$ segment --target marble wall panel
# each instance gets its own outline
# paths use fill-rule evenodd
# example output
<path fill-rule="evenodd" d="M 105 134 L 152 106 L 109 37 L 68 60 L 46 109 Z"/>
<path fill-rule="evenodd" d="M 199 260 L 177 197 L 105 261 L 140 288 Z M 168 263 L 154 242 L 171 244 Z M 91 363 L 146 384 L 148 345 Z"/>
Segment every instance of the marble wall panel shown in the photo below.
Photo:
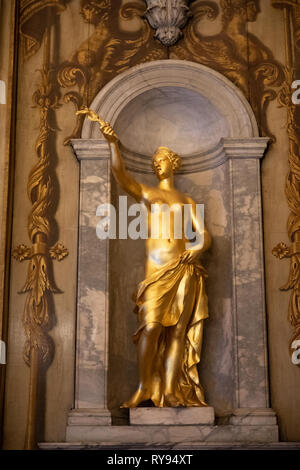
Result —
<path fill-rule="evenodd" d="M 238 159 L 231 161 L 231 177 L 233 209 L 234 239 L 234 295 L 236 323 L 238 366 L 238 380 L 237 399 L 239 407 L 269 407 L 266 350 L 265 302 L 261 212 L 260 175 L 260 161 L 255 159 Z"/>
<path fill-rule="evenodd" d="M 108 289 L 107 269 L 108 263 L 108 240 L 101 240 L 97 237 L 96 228 L 99 219 L 96 215 L 97 205 L 109 202 L 110 194 L 110 185 L 109 162 L 108 158 L 96 161 L 90 160 L 81 162 L 80 197 L 79 246 L 78 283 L 77 328 L 76 398 L 75 408 L 104 408 L 106 404 L 107 351 L 106 346 L 108 321 L 107 317 Z"/>

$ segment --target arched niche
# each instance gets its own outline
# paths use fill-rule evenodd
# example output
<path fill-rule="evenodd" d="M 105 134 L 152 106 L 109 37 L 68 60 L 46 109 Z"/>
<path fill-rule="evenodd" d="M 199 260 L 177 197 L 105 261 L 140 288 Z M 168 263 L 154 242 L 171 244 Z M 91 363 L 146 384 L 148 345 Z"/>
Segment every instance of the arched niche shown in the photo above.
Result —
<path fill-rule="evenodd" d="M 163 98 L 165 87 L 175 88 L 182 93 L 180 102 L 185 99 L 185 92 L 194 92 L 197 100 L 203 100 L 204 104 L 215 110 L 216 114 L 225 118 L 228 129 L 228 137 L 258 137 L 258 131 L 257 124 L 252 110 L 242 93 L 227 79 L 217 72 L 205 66 L 191 62 L 175 60 L 162 60 L 146 63 L 132 68 L 113 79 L 100 91 L 91 104 L 91 108 L 102 113 L 102 117 L 114 125 L 125 107 L 136 99 L 151 90 L 160 90 Z M 82 139 L 101 138 L 97 125 L 93 122 L 85 120 L 82 132 Z"/>
<path fill-rule="evenodd" d="M 203 261 L 209 272 L 207 288 L 209 298 L 210 318 L 206 321 L 202 357 L 200 365 L 200 379 L 206 391 L 207 400 L 220 417 L 241 409 L 265 410 L 268 415 L 269 399 L 267 376 L 260 180 L 260 163 L 269 139 L 259 137 L 255 117 L 246 99 L 234 85 L 220 74 L 204 66 L 186 61 L 164 60 L 139 65 L 119 75 L 106 85 L 95 98 L 90 107 L 113 126 L 120 138 L 127 167 L 138 180 L 146 184 L 156 184 L 151 168 L 151 155 L 158 145 L 166 145 L 181 154 L 183 164 L 175 182 L 179 189 L 191 195 L 195 201 L 205 205 L 205 222 L 213 238 L 212 248 Z M 144 275 L 144 242 L 140 240 L 99 240 L 96 236 L 96 210 L 99 203 L 111 202 L 118 206 L 119 195 L 124 195 L 111 177 L 109 147 L 102 135 L 97 124 L 86 119 L 83 126 L 82 137 L 71 142 L 80 164 L 80 208 L 76 377 L 75 406 L 67 433 L 70 439 L 79 439 L 86 423 L 88 410 L 93 410 L 99 424 L 110 424 L 111 412 L 116 418 L 120 404 L 135 390 L 137 378 L 136 352 L 131 340 L 137 321 L 133 313 L 132 293 Z"/>
<path fill-rule="evenodd" d="M 151 173 L 151 157 L 156 148 L 161 145 L 169 146 L 181 155 L 183 162 L 181 173 L 210 168 L 222 163 L 225 157 L 220 139 L 229 138 L 246 138 L 258 137 L 257 124 L 252 110 L 242 93 L 226 78 L 208 67 L 187 61 L 169 60 L 160 60 L 137 66 L 116 77 L 103 88 L 92 102 L 91 107 L 115 128 L 122 142 L 122 147 L 128 168 L 143 173 Z M 86 119 L 83 126 L 82 139 L 104 139 L 97 124 Z"/>

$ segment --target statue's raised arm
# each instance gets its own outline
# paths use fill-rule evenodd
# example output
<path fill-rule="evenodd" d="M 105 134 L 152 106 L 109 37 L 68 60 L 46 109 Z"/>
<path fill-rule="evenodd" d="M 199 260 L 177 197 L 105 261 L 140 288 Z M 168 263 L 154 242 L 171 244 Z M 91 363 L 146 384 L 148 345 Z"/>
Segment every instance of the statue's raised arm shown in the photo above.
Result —
<path fill-rule="evenodd" d="M 119 139 L 117 135 L 108 122 L 103 120 L 92 110 L 88 108 L 84 108 L 80 110 L 75 114 L 85 114 L 92 121 L 98 122 L 100 130 L 110 145 L 111 155 L 111 159 L 112 171 L 115 178 L 117 182 L 126 192 L 132 196 L 139 202 L 141 201 L 142 197 L 142 187 L 126 170 L 124 162 L 120 151 L 119 144 Z"/>

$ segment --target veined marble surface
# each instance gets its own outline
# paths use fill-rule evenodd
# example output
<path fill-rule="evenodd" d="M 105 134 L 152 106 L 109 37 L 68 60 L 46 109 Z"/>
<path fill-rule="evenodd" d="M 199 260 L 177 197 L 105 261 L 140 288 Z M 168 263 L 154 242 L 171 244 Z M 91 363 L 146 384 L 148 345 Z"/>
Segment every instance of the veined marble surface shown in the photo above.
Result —
<path fill-rule="evenodd" d="M 122 136 L 122 144 L 131 151 L 151 156 L 159 146 L 166 146 L 183 156 L 190 154 L 197 153 L 200 149 L 204 150 L 208 149 L 222 138 L 230 135 L 229 125 L 217 108 L 205 97 L 194 91 L 179 87 L 165 87 L 152 89 L 136 97 L 122 110 L 115 124 L 115 129 L 118 135 Z"/>
<path fill-rule="evenodd" d="M 278 430 L 277 426 L 253 426 L 255 425 L 241 426 L 227 425 L 219 426 L 173 425 L 175 426 L 158 425 L 154 426 L 150 425 L 134 425 L 132 426 L 95 426 L 69 427 L 66 436 L 68 442 L 76 442 L 81 441 L 83 436 L 85 442 L 97 442 L 103 445 L 114 445 L 115 446 L 129 444 L 166 445 L 184 444 L 188 445 L 206 442 L 215 443 L 233 442 L 246 443 L 254 442 L 259 443 L 274 442 L 278 441 Z"/>
<path fill-rule="evenodd" d="M 269 442 L 257 443 L 225 442 L 224 443 L 202 442 L 185 444 L 172 443 L 159 445 L 137 444 L 120 444 L 116 447 L 115 443 L 110 445 L 94 442 L 43 442 L 38 444 L 38 447 L 42 450 L 110 450 L 114 451 L 119 450 L 187 450 L 191 451 L 196 450 L 300 450 L 300 442 Z"/>
<path fill-rule="evenodd" d="M 81 166 L 80 191 L 79 241 L 78 278 L 77 328 L 76 363 L 76 383 L 75 404 L 76 408 L 96 408 L 105 409 L 107 398 L 107 383 L 108 353 L 107 349 L 108 333 L 108 278 L 107 274 L 108 266 L 108 240 L 98 240 L 96 233 L 96 226 L 99 220 L 96 216 L 96 210 L 99 203 L 110 202 L 110 184 L 109 161 L 107 157 L 100 160 L 86 160 Z"/>
<path fill-rule="evenodd" d="M 215 419 L 213 407 L 183 407 L 173 408 L 141 407 L 136 408 L 129 409 L 129 420 L 131 425 L 213 425 Z"/>

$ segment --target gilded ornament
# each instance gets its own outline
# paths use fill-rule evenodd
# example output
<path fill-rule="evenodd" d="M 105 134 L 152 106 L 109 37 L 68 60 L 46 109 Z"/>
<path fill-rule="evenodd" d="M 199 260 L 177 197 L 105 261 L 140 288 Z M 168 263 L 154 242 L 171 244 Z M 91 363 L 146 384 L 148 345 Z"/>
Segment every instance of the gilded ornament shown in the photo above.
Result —
<path fill-rule="evenodd" d="M 63 100 L 67 103 L 72 103 L 76 110 L 88 105 L 104 85 L 113 77 L 136 64 L 154 60 L 164 59 L 168 57 L 166 49 L 152 38 L 152 32 L 148 23 L 143 17 L 145 10 L 140 1 L 132 1 L 123 5 L 121 0 L 105 0 L 97 2 L 90 0 L 81 0 L 81 14 L 85 22 L 92 25 L 94 29 L 89 38 L 80 45 L 69 60 L 60 65 L 57 75 L 57 79 L 60 86 L 66 88 L 76 87 L 77 89 L 66 93 Z M 139 28 L 133 33 L 126 33 L 116 26 L 112 9 L 118 12 L 119 18 L 126 22 L 135 19 L 139 19 Z M 83 117 L 79 113 L 72 135 L 65 138 L 65 144 L 68 144 L 71 138 L 79 137 L 83 121 Z"/>
<path fill-rule="evenodd" d="M 276 99 L 276 88 L 282 84 L 284 77 L 282 66 L 275 60 L 270 50 L 254 35 L 248 32 L 248 22 L 255 22 L 260 11 L 260 0 L 220 0 L 221 13 L 217 2 L 199 0 L 190 4 L 190 8 L 193 16 L 185 28 L 183 39 L 170 48 L 171 57 L 181 59 L 195 61 L 208 66 L 220 72 L 233 82 L 244 94 L 250 102 L 257 119 L 261 134 L 275 139 L 270 130 L 266 118 L 266 112 L 269 101 Z M 208 36 L 201 33 L 202 21 L 205 17 L 213 21 L 221 15 L 222 28 L 219 34 Z"/>
<path fill-rule="evenodd" d="M 21 261 L 29 259 L 31 256 L 31 249 L 25 245 L 24 244 L 20 244 L 14 249 L 13 250 L 12 254 L 15 259 L 21 262 Z"/>
<path fill-rule="evenodd" d="M 59 242 L 57 242 L 49 251 L 50 257 L 59 261 L 63 260 L 69 253 L 67 248 L 65 248 L 63 244 Z"/>
<path fill-rule="evenodd" d="M 33 449 L 36 445 L 36 417 L 38 402 L 40 398 L 40 383 L 38 379 L 41 373 L 51 364 L 54 353 L 54 342 L 48 333 L 54 324 L 53 293 L 60 292 L 57 288 L 53 279 L 51 258 L 61 260 L 68 254 L 67 250 L 60 242 L 51 248 L 49 244 L 53 234 L 55 205 L 54 201 L 56 177 L 55 170 L 56 155 L 53 144 L 53 138 L 58 128 L 55 124 L 54 112 L 59 106 L 59 100 L 60 96 L 55 76 L 55 69 L 50 64 L 51 27 L 47 27 L 40 38 L 44 40 L 44 55 L 42 67 L 40 71 L 41 79 L 39 86 L 33 95 L 34 104 L 40 111 L 40 129 L 35 148 L 38 160 L 30 172 L 27 185 L 27 193 L 32 206 L 28 219 L 28 234 L 32 244 L 31 248 L 27 248 L 23 243 L 13 250 L 13 256 L 20 261 L 25 259 L 29 260 L 26 282 L 20 293 L 27 293 L 26 297 L 23 316 L 23 321 L 26 337 L 23 356 L 26 363 L 30 368 L 30 375 L 27 426 L 25 440 L 25 449 Z M 36 22 L 39 17 L 39 13 L 45 7 L 59 6 L 63 3 L 59 1 L 46 2 L 34 2 L 24 1 L 23 6 L 32 6 L 32 13 Z"/>
<path fill-rule="evenodd" d="M 300 340 L 300 232 L 300 124 L 299 111 L 296 106 L 292 101 L 292 84 L 295 79 L 295 73 L 298 63 L 293 59 L 298 56 L 296 50 L 298 47 L 297 40 L 298 30 L 296 26 L 296 20 L 299 16 L 299 1 L 294 0 L 286 1 L 287 0 L 278 1 L 272 0 L 273 6 L 282 8 L 284 13 L 285 29 L 286 66 L 284 68 L 284 82 L 278 94 L 278 99 L 280 106 L 287 108 L 287 131 L 289 139 L 289 150 L 288 154 L 289 170 L 286 181 L 285 191 L 290 211 L 287 223 L 287 229 L 291 244 L 288 248 L 282 241 L 271 251 L 274 255 L 280 258 L 290 258 L 290 268 L 288 282 L 279 289 L 283 290 L 291 290 L 291 293 L 288 310 L 288 319 L 295 330 L 289 345 L 291 357 L 293 353 L 292 345 L 294 341 Z M 293 51 L 293 43 L 295 47 Z M 293 31 L 291 27 L 293 24 Z"/>
<path fill-rule="evenodd" d="M 272 249 L 272 254 L 280 259 L 287 257 L 288 257 L 292 254 L 290 254 L 290 250 L 285 243 L 281 242 L 277 245 L 277 246 Z"/>

